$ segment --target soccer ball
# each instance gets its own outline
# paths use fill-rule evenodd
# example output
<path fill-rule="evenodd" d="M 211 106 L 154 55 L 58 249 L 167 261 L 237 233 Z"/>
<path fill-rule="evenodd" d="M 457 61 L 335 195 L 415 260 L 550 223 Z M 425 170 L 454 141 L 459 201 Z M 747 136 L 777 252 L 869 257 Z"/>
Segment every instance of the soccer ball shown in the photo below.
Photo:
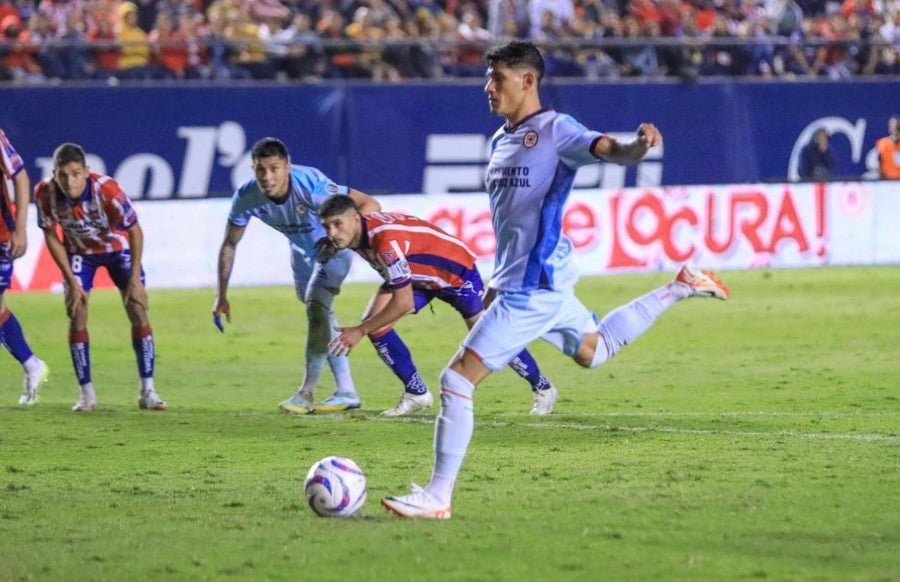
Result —
<path fill-rule="evenodd" d="M 329 456 L 313 464 L 309 470 L 304 482 L 304 492 L 310 506 L 315 513 L 324 517 L 351 517 L 365 504 L 367 496 L 366 476 L 355 462 L 346 458 Z"/>

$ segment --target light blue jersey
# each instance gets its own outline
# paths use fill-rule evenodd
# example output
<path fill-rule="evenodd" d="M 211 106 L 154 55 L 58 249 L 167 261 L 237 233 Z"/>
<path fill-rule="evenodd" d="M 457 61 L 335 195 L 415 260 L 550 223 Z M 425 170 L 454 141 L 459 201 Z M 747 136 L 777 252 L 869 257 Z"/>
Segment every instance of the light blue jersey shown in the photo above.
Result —
<path fill-rule="evenodd" d="M 573 245 L 562 233 L 563 210 L 573 184 L 577 168 L 599 161 L 591 152 L 592 146 L 603 134 L 586 128 L 570 116 L 545 109 L 526 118 L 513 128 L 501 127 L 492 138 L 490 159 L 486 176 L 486 189 L 489 194 L 493 225 L 497 241 L 495 268 L 489 286 L 502 291 L 526 291 L 538 289 L 559 290 L 573 287 L 577 279 L 577 271 L 571 257 Z"/>
<path fill-rule="evenodd" d="M 318 209 L 327 197 L 334 194 L 348 194 L 348 188 L 336 184 L 316 168 L 298 165 L 291 165 L 290 192 L 286 200 L 280 203 L 273 202 L 262 193 L 255 178 L 249 180 L 240 186 L 234 194 L 228 220 L 237 226 L 246 227 L 252 217 L 257 217 L 263 222 L 285 235 L 293 245 L 314 256 L 315 242 L 326 235 L 318 217 Z"/>

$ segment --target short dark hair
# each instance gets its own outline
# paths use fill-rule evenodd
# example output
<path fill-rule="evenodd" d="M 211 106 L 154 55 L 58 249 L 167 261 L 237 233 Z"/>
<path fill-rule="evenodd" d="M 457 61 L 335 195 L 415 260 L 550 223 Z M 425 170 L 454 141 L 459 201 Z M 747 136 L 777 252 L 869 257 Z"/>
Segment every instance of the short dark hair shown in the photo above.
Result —
<path fill-rule="evenodd" d="M 286 146 L 281 140 L 271 137 L 267 137 L 256 142 L 251 149 L 251 159 L 254 160 L 261 158 L 272 157 L 277 157 L 285 160 L 289 159 L 289 154 Z"/>
<path fill-rule="evenodd" d="M 68 142 L 60 145 L 54 150 L 53 157 L 54 167 L 60 167 L 73 162 L 79 163 L 83 166 L 86 166 L 86 156 L 82 147 L 74 143 Z"/>
<path fill-rule="evenodd" d="M 320 220 L 322 220 L 343 214 L 351 210 L 358 212 L 358 208 L 353 200 L 349 195 L 336 194 L 328 197 L 321 205 L 318 212 Z"/>
<path fill-rule="evenodd" d="M 485 56 L 485 62 L 490 67 L 500 64 L 512 67 L 527 67 L 532 69 L 536 72 L 538 84 L 540 84 L 544 74 L 545 69 L 544 60 L 540 52 L 532 42 L 514 40 L 506 44 L 494 48 L 488 51 Z"/>

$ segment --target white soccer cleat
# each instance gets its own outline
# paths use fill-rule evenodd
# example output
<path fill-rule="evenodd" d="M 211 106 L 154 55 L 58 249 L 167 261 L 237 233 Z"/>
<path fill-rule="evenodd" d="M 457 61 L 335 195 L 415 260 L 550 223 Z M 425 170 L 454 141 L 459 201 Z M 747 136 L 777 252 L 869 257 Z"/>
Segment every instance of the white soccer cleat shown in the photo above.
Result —
<path fill-rule="evenodd" d="M 139 408 L 142 410 L 148 410 L 163 411 L 167 410 L 167 403 L 161 399 L 161 397 L 154 391 L 140 394 L 138 402 Z"/>
<path fill-rule="evenodd" d="M 293 414 L 307 414 L 313 412 L 313 401 L 312 396 L 297 392 L 293 395 L 279 404 L 279 409 L 285 412 Z"/>
<path fill-rule="evenodd" d="M 34 405 L 39 399 L 39 391 L 41 386 L 47 382 L 49 375 L 49 368 L 45 362 L 39 360 L 40 366 L 39 370 L 34 373 L 26 374 L 23 380 L 23 392 L 18 401 L 19 405 Z"/>
<path fill-rule="evenodd" d="M 406 495 L 398 496 L 389 496 L 382 499 L 382 505 L 388 510 L 400 517 L 409 518 L 446 520 L 451 518 L 452 512 L 451 506 L 442 504 L 424 489 L 416 484 L 412 484 L 412 492 Z"/>
<path fill-rule="evenodd" d="M 86 393 L 82 392 L 81 396 L 71 410 L 74 412 L 87 412 L 94 411 L 97 406 L 96 395 L 92 392 Z"/>
<path fill-rule="evenodd" d="M 551 384 L 549 388 L 542 390 L 537 390 L 533 391 L 533 407 L 529 414 L 533 415 L 548 415 L 553 411 L 558 395 L 557 389 Z"/>
<path fill-rule="evenodd" d="M 399 402 L 396 406 L 381 413 L 381 416 L 392 417 L 396 417 L 406 415 L 421 410 L 430 408 L 433 404 L 433 397 L 431 393 L 427 391 L 423 394 L 419 395 L 404 392 Z"/>
<path fill-rule="evenodd" d="M 696 297 L 711 297 L 723 300 L 727 299 L 731 295 L 726 285 L 711 271 L 699 269 L 687 263 L 685 263 L 676 275 L 674 281 L 689 287 L 691 291 L 691 296 Z"/>

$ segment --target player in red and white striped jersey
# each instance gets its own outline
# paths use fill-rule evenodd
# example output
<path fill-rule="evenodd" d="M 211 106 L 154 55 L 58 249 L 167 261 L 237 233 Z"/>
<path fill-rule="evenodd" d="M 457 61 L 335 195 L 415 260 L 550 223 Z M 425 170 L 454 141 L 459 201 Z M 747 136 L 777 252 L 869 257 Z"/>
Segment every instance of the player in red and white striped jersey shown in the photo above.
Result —
<path fill-rule="evenodd" d="M 33 353 L 23 334 L 20 323 L 12 311 L 7 308 L 4 295 L 11 284 L 14 261 L 25 253 L 27 247 L 26 224 L 29 201 L 29 179 L 22 160 L 0 128 L 0 342 L 23 367 L 25 374 L 20 404 L 30 405 L 36 403 L 40 385 L 46 381 L 49 371 L 48 366 Z"/>
<path fill-rule="evenodd" d="M 140 382 L 139 408 L 164 411 L 168 406 L 155 391 L 154 380 L 155 348 L 151 325 L 147 315 L 147 296 L 144 286 L 144 274 L 141 263 L 143 251 L 143 234 L 131 202 L 116 182 L 108 176 L 90 172 L 82 148 L 76 144 L 64 143 L 55 150 L 53 158 L 53 176 L 40 182 L 34 190 L 39 226 L 43 229 L 48 250 L 61 271 L 64 280 L 66 309 L 70 319 L 69 344 L 74 368 L 80 387 L 80 398 L 72 410 L 79 412 L 95 410 L 97 404 L 95 391 L 92 383 L 87 324 L 88 300 L 96 271 L 104 267 L 121 293 L 126 312 L 132 325 L 132 344 L 136 355 Z"/>
<path fill-rule="evenodd" d="M 484 285 L 475 263 L 475 256 L 461 241 L 429 222 L 416 217 L 397 213 L 376 213 L 361 215 L 351 199 L 332 195 L 320 207 L 319 216 L 334 250 L 349 248 L 354 250 L 382 275 L 384 282 L 372 298 L 360 325 L 336 328 L 340 333 L 329 345 L 332 355 L 345 355 L 365 336 L 369 337 L 381 358 L 404 383 L 406 389 L 397 406 L 382 413 L 387 416 L 398 416 L 430 407 L 433 399 L 412 361 L 408 348 L 392 326 L 407 313 L 417 313 L 433 299 L 437 298 L 451 305 L 463 318 L 470 329 L 484 312 Z M 524 348 L 510 363 L 510 367 L 531 384 L 534 397 L 533 414 L 547 414 L 552 411 L 557 395 L 556 389 L 543 375 L 531 354 Z"/>

